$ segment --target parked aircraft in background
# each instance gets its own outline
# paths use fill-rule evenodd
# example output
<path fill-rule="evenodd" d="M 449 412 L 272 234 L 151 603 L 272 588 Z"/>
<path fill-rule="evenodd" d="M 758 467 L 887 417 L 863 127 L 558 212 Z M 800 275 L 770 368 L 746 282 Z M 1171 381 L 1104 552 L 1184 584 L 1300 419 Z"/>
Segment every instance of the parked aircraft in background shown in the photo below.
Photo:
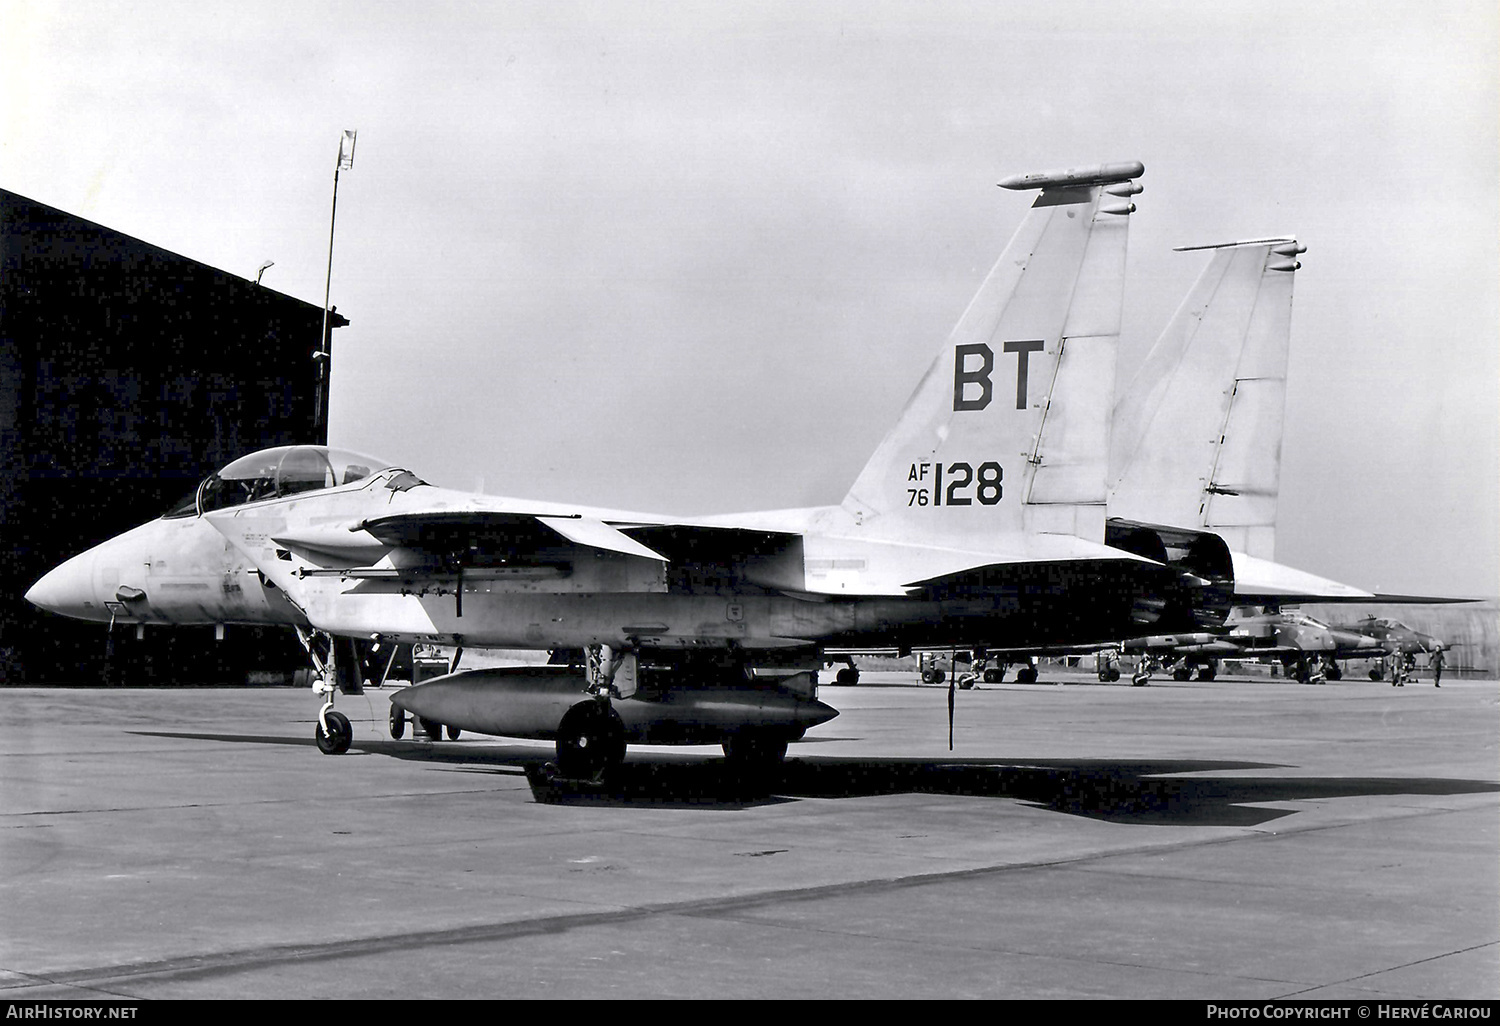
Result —
<path fill-rule="evenodd" d="M 1433 652 L 1448 649 L 1449 645 L 1435 636 L 1418 631 L 1394 619 L 1370 615 L 1342 628 L 1372 637 L 1381 642 L 1384 649 L 1388 654 L 1412 654 L 1420 652 L 1429 654 Z"/>
<path fill-rule="evenodd" d="M 1128 654 L 1137 654 L 1170 669 L 1175 680 L 1188 680 L 1196 672 L 1199 680 L 1214 680 L 1222 659 L 1251 660 L 1281 663 L 1287 676 L 1306 683 L 1341 678 L 1342 672 L 1338 660 L 1382 657 L 1387 652 L 1379 640 L 1364 634 L 1332 626 L 1293 610 L 1243 616 L 1237 610 L 1223 632 L 1144 638 L 1126 642 L 1121 648 Z"/>
<path fill-rule="evenodd" d="M 1438 637 L 1418 631 L 1394 619 L 1370 615 L 1343 628 L 1373 637 L 1379 641 L 1384 655 L 1389 656 L 1373 663 L 1367 673 L 1372 680 L 1383 680 L 1389 671 L 1394 681 L 1399 679 L 1398 672 L 1404 673 L 1412 667 L 1417 653 L 1426 653 L 1429 667 L 1444 659 L 1443 653 L 1453 646 Z"/>
<path fill-rule="evenodd" d="M 1034 205 L 890 430 L 839 506 L 716 517 L 670 517 L 449 491 L 378 459 L 320 446 L 289 446 L 251 454 L 219 470 L 167 516 L 99 545 L 50 572 L 26 595 L 34 604 L 68 615 L 114 623 L 281 623 L 296 628 L 320 674 L 317 742 L 329 754 L 349 748 L 350 722 L 333 709 L 334 692 L 358 690 L 371 647 L 413 643 L 550 650 L 556 666 L 459 670 L 401 691 L 391 704 L 430 723 L 487 733 L 555 740 L 562 776 L 597 779 L 623 758 L 626 742 L 721 742 L 730 758 L 779 761 L 789 741 L 837 713 L 816 699 L 814 671 L 833 648 L 1011 647 L 1119 640 L 1146 632 L 1197 629 L 1221 622 L 1233 571 L 1223 543 L 1210 533 L 1133 526 L 1123 548 L 1104 545 L 1106 439 L 1123 294 L 1126 236 L 1141 164 L 1130 163 L 1007 178 L 1005 188 L 1040 191 Z"/>

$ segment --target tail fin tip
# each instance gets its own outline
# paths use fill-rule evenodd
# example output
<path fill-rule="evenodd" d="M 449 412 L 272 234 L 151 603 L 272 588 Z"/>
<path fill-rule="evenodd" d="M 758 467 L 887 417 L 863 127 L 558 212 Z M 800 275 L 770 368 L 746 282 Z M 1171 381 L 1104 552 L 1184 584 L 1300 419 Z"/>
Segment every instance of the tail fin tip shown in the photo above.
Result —
<path fill-rule="evenodd" d="M 1145 169 L 1140 161 L 1131 161 L 1011 175 L 997 183 L 999 187 L 1014 190 L 1027 190 L 1060 187 L 1078 187 L 1123 182 L 1142 176 Z"/>

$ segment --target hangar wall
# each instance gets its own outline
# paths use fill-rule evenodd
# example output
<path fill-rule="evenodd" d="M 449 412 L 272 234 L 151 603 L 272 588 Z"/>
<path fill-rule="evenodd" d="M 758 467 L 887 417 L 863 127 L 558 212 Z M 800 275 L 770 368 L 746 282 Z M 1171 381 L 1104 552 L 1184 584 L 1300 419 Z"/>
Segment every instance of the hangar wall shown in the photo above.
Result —
<path fill-rule="evenodd" d="M 274 445 L 326 441 L 315 422 L 316 368 L 311 359 L 322 325 L 322 308 L 16 194 L 0 189 L 0 684 L 52 683 L 141 685 L 270 682 L 288 678 L 304 659 L 290 631 L 230 627 L 218 643 L 211 628 L 136 631 L 73 621 L 35 610 L 22 595 L 46 570 L 89 546 L 161 514 L 216 468 L 247 452 Z M 335 314 L 330 327 L 349 323 Z"/>

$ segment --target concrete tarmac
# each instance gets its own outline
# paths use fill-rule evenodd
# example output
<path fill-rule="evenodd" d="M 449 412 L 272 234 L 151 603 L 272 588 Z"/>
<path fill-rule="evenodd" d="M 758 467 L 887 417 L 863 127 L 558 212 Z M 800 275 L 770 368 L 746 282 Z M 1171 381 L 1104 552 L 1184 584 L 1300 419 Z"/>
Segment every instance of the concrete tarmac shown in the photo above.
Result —
<path fill-rule="evenodd" d="M 550 744 L 467 737 L 434 743 L 387 736 L 387 690 L 338 700 L 356 730 L 349 754 L 324 757 L 313 744 L 314 696 L 301 690 L 0 689 L 0 995 L 6 999 L 197 998 L 907 998 L 1472 999 L 1500 997 L 1500 687 L 1493 680 L 1399 687 L 1360 679 L 1314 687 L 1270 679 L 1102 685 L 1079 673 L 1051 685 L 998 684 L 959 693 L 952 753 L 948 749 L 947 688 L 902 686 L 912 675 L 866 673 L 862 686 L 820 689 L 842 715 L 793 745 L 781 777 L 757 785 L 725 774 L 714 748 L 632 748 L 616 788 L 539 803 L 524 769 L 552 758 Z"/>

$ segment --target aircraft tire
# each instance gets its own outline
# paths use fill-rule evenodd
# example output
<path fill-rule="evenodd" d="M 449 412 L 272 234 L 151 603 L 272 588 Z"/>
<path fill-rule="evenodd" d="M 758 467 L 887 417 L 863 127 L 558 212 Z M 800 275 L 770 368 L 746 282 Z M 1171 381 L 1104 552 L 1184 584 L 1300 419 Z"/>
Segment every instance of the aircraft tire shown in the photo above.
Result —
<path fill-rule="evenodd" d="M 392 704 L 389 714 L 389 729 L 391 738 L 399 740 L 404 736 L 406 727 L 406 716 L 403 710 Z"/>
<path fill-rule="evenodd" d="M 983 681 L 988 684 L 1003 683 L 1004 675 L 1004 670 L 994 669 L 986 669 L 983 674 Z"/>
<path fill-rule="evenodd" d="M 837 684 L 845 686 L 854 686 L 858 685 L 860 675 L 858 670 L 851 667 L 846 667 L 838 671 L 835 678 Z"/>
<path fill-rule="evenodd" d="M 1035 683 L 1038 678 L 1038 672 L 1035 666 L 1027 666 L 1017 670 L 1016 679 L 1017 683 L 1030 684 Z"/>
<path fill-rule="evenodd" d="M 322 753 L 330 755 L 342 754 L 348 750 L 352 742 L 352 728 L 347 717 L 337 711 L 329 710 L 324 717 L 328 726 L 328 733 L 324 732 L 322 723 L 315 722 L 314 734 L 319 749 Z"/>
<path fill-rule="evenodd" d="M 556 744 L 557 766 L 560 774 L 567 778 L 600 780 L 623 761 L 625 753 L 624 725 L 617 712 L 595 700 L 589 699 L 574 705 L 564 715 L 559 725 Z"/>
<path fill-rule="evenodd" d="M 448 740 L 455 741 L 459 739 L 461 734 L 461 728 L 456 727 L 448 724 L 445 728 Z"/>
<path fill-rule="evenodd" d="M 1192 673 L 1191 669 L 1185 668 L 1178 668 L 1173 670 L 1173 679 L 1180 682 L 1190 680 Z"/>
<path fill-rule="evenodd" d="M 433 720 L 418 717 L 418 722 L 420 730 L 429 740 L 437 741 L 442 739 L 443 731 L 443 725 Z"/>
<path fill-rule="evenodd" d="M 786 737 L 757 731 L 744 731 L 724 741 L 722 745 L 727 762 L 736 768 L 753 769 L 766 769 L 779 766 L 784 759 L 787 748 Z"/>

